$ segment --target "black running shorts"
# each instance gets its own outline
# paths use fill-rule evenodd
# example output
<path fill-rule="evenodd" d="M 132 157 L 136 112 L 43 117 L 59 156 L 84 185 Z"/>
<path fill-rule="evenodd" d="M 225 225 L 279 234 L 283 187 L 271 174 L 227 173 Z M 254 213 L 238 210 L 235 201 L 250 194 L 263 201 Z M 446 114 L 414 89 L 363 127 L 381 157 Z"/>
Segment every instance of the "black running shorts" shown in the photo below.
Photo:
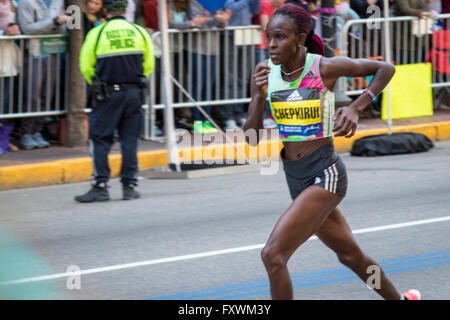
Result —
<path fill-rule="evenodd" d="M 315 185 L 319 186 L 334 194 L 341 196 L 345 196 L 347 188 L 347 175 L 345 166 L 342 160 L 335 151 L 333 143 L 332 142 L 320 148 L 310 155 L 296 160 L 286 160 L 284 157 L 284 148 L 281 152 L 281 157 L 288 185 L 292 199 L 294 199 L 305 189 L 310 186 Z"/>

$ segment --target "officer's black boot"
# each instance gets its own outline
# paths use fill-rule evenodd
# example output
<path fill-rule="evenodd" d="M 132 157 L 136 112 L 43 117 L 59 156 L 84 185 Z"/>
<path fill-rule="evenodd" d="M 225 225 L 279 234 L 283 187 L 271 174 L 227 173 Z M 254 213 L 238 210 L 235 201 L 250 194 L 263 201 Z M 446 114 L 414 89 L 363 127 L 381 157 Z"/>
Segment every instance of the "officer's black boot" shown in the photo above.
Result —
<path fill-rule="evenodd" d="M 106 183 L 97 183 L 91 186 L 93 187 L 86 193 L 82 195 L 76 196 L 74 199 L 75 201 L 83 203 L 89 202 L 110 200 L 110 198 L 109 193 L 107 189 L 108 187 Z"/>
<path fill-rule="evenodd" d="M 123 184 L 123 200 L 129 200 L 136 199 L 140 198 L 140 193 L 135 190 L 135 186 L 133 185 L 129 185 Z"/>

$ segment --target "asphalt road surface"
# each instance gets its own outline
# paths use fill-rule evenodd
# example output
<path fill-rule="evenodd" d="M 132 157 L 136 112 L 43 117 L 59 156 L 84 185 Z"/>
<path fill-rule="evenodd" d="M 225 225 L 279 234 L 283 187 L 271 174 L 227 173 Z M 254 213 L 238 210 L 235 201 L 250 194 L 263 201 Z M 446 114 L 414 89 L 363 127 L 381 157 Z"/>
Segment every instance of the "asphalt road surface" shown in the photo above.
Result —
<path fill-rule="evenodd" d="M 79 299 L 270 299 L 267 275 L 260 258 L 260 252 L 278 217 L 291 204 L 282 169 L 276 175 L 262 175 L 257 171 L 246 173 L 187 180 L 165 180 L 143 179 L 139 188 L 143 198 L 132 201 L 122 201 L 119 180 L 112 180 L 110 192 L 113 200 L 103 203 L 79 204 L 73 201 L 73 196 L 85 192 L 89 186 L 85 183 L 80 183 L 0 192 L 0 298 Z M 349 185 L 347 196 L 340 205 L 362 249 L 379 262 L 400 292 L 414 287 L 420 290 L 424 299 L 450 299 L 450 142 L 438 142 L 430 152 L 415 154 L 370 158 L 351 157 L 348 153 L 342 155 L 348 171 Z M 381 299 L 378 295 L 338 262 L 335 254 L 316 238 L 311 238 L 295 252 L 288 265 L 294 286 L 296 299 Z"/>

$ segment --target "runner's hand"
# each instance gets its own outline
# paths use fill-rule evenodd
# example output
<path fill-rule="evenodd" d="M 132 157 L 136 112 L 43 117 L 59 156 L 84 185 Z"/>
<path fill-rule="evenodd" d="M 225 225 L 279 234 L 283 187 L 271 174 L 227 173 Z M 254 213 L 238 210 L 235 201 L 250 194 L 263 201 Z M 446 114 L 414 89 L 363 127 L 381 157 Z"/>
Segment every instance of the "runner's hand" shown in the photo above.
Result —
<path fill-rule="evenodd" d="M 345 106 L 347 107 L 342 107 L 337 110 L 333 118 L 333 122 L 334 121 L 338 120 L 333 130 L 335 137 L 341 136 L 345 136 L 346 138 L 350 138 L 355 134 L 359 117 L 357 111 L 349 106 Z"/>
<path fill-rule="evenodd" d="M 255 69 L 254 73 L 252 77 L 251 86 L 252 96 L 257 95 L 261 97 L 266 97 L 267 93 L 268 80 L 268 76 L 270 72 L 270 67 L 266 66 L 258 65 Z"/>

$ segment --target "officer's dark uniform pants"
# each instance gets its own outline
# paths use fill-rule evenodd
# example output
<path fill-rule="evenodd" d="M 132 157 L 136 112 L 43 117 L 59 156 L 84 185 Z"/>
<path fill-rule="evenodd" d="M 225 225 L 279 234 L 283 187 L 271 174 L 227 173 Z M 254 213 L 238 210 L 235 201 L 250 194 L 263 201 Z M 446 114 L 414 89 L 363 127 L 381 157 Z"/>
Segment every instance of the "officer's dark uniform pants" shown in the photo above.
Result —
<path fill-rule="evenodd" d="M 114 129 L 118 129 L 121 147 L 122 159 L 122 163 L 120 175 L 122 184 L 131 185 L 137 185 L 137 180 L 135 177 L 138 169 L 137 150 L 138 139 L 140 134 L 142 118 L 141 99 L 140 89 L 127 89 L 122 91 L 112 91 L 110 97 L 103 102 L 99 103 L 98 107 L 93 108 L 89 116 L 89 129 L 90 149 L 93 162 L 94 180 L 99 183 L 108 181 L 110 176 L 110 170 L 108 162 L 108 157 L 113 141 Z"/>

